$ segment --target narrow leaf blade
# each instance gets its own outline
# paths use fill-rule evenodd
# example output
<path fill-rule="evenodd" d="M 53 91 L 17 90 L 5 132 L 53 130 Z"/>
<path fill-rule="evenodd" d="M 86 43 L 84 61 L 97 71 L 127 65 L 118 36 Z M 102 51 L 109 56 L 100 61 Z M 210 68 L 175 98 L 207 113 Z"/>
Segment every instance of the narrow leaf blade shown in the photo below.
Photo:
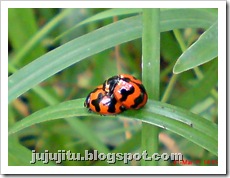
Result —
<path fill-rule="evenodd" d="M 192 45 L 180 56 L 175 65 L 173 71 L 176 74 L 183 72 L 198 66 L 207 62 L 213 59 L 218 56 L 218 24 L 216 21 L 208 30 L 204 32 L 196 42 Z"/>
<path fill-rule="evenodd" d="M 218 151 L 217 130 L 217 125 L 205 119 L 186 110 L 167 104 L 155 101 L 149 100 L 146 106 L 142 109 L 138 111 L 127 111 L 120 115 L 123 117 L 140 120 L 143 122 L 149 123 L 156 126 L 164 128 L 182 136 L 206 149 L 216 155 Z M 18 122 L 13 125 L 9 130 L 9 135 L 10 135 L 35 124 L 51 120 L 63 118 L 68 118 L 76 116 L 88 116 L 103 117 L 97 114 L 90 113 L 83 106 L 84 99 L 79 99 L 75 100 L 69 101 L 56 105 L 47 107 L 47 108 L 38 111 Z M 109 116 L 115 118 L 115 116 Z M 187 124 L 191 122 L 193 124 Z"/>

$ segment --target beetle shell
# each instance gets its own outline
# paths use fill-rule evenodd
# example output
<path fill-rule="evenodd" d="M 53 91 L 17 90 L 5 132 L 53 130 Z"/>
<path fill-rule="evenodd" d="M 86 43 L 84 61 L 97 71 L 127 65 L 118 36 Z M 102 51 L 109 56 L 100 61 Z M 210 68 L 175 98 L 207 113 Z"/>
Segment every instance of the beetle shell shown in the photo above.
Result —
<path fill-rule="evenodd" d="M 103 86 L 101 85 L 100 85 L 88 95 L 84 103 L 84 106 L 88 108 L 91 111 L 101 114 L 101 115 L 116 114 L 120 113 L 125 110 L 125 107 L 119 102 L 115 99 L 114 95 L 110 95 L 106 92 L 103 90 Z"/>
<path fill-rule="evenodd" d="M 128 74 L 123 74 L 115 76 L 114 76 L 105 81 L 103 85 L 103 90 L 107 92 L 110 95 L 114 95 L 115 99 L 122 103 L 123 106 L 127 109 L 139 109 L 145 105 L 148 99 L 148 96 L 146 91 L 141 81 L 132 76 Z"/>

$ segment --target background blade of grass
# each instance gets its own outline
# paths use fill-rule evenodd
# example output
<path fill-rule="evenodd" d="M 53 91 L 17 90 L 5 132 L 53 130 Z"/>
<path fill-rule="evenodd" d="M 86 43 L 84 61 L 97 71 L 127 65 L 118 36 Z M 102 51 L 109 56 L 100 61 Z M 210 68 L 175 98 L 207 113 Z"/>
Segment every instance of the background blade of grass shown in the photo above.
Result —
<path fill-rule="evenodd" d="M 147 91 L 149 99 L 153 99 L 157 100 L 159 99 L 160 79 L 160 9 L 143 9 L 143 25 L 142 48 L 143 55 L 142 64 L 142 81 Z M 159 128 L 152 125 L 148 123 L 142 123 L 142 150 L 144 151 L 146 150 L 151 156 L 155 153 L 159 153 L 159 139 L 158 141 L 159 135 Z M 146 161 L 142 159 L 141 165 L 158 165 L 158 161 L 152 160 L 154 161 Z"/>
<path fill-rule="evenodd" d="M 170 9 L 165 8 L 161 9 L 160 8 L 162 15 L 163 13 L 161 20 L 168 19 L 168 18 L 171 14 L 175 14 L 175 16 L 173 16 L 173 20 L 177 19 L 175 18 L 181 19 L 181 23 L 185 24 L 181 18 L 185 15 L 187 19 L 189 16 L 190 25 L 192 21 L 194 26 L 195 25 L 199 23 L 201 23 L 208 28 L 212 23 L 213 21 L 217 19 L 217 14 L 214 10 L 213 12 L 208 9 L 203 8 L 195 9 L 196 8 L 190 9 L 186 9 L 178 8 L 180 9 L 174 8 L 176 9 L 168 8 Z M 69 33 L 74 30 L 76 30 L 76 28 L 86 24 L 89 23 L 115 16 L 128 15 L 132 14 L 141 13 L 143 9 L 138 9 L 134 8 L 130 9 L 122 8 L 116 8 L 114 9 L 109 9 L 88 18 L 77 24 L 73 27 L 56 38 L 55 41 L 58 40 Z M 196 17 L 198 17 L 199 21 L 198 23 Z M 183 16 L 180 15 L 183 14 Z M 178 20 L 177 23 L 179 22 Z"/>
<path fill-rule="evenodd" d="M 72 41 L 42 56 L 33 62 L 26 66 L 21 69 L 11 76 L 9 78 L 9 96 L 8 98 L 9 102 L 16 98 L 39 83 L 56 73 L 81 60 L 92 55 L 109 48 L 128 41 L 136 39 L 141 37 L 141 32 L 142 28 L 141 21 L 141 17 L 137 16 L 123 20 L 107 26 L 83 36 Z M 161 31 L 166 31 L 171 30 L 175 28 L 198 27 L 205 28 L 206 26 L 203 22 L 195 23 L 191 23 L 196 20 L 197 16 L 191 18 L 192 14 L 180 16 L 178 16 L 176 12 L 172 13 L 167 12 L 166 10 L 167 14 L 162 13 L 161 26 Z M 212 18 L 208 18 L 205 20 L 209 23 Z M 173 23 L 171 22 L 174 16 Z"/>
<path fill-rule="evenodd" d="M 200 80 L 197 84 L 192 87 L 192 88 L 185 92 L 180 96 L 176 99 L 171 102 L 170 104 L 174 104 L 174 105 L 189 109 L 190 108 L 210 95 L 211 90 L 218 84 L 218 61 L 219 60 L 215 59 L 210 67 L 209 71 L 205 74 L 204 78 Z M 198 92 L 201 91 L 203 92 Z"/>
<path fill-rule="evenodd" d="M 142 122 L 146 122 L 156 126 L 164 128 L 182 136 L 206 149 L 216 155 L 217 155 L 217 151 L 218 143 L 216 137 L 212 137 L 217 131 L 217 125 L 197 115 L 193 114 L 186 110 L 164 103 L 149 100 L 146 106 L 142 109 L 138 111 L 127 111 L 123 114 L 120 115 L 123 117 L 141 120 Z M 92 116 L 104 118 L 97 114 L 89 113 L 86 108 L 83 107 L 83 103 L 85 99 L 76 99 L 78 100 L 67 101 L 60 104 L 48 107 L 38 111 L 16 123 L 11 127 L 9 129 L 9 135 L 17 132 L 25 128 L 33 125 L 39 123 L 56 119 L 64 118 L 68 118 L 76 116 Z M 183 120 L 183 123 L 174 119 L 176 118 L 181 118 L 178 120 Z M 203 131 L 202 128 L 207 128 L 205 129 L 210 131 L 208 132 Z M 189 121 L 193 125 L 184 124 Z M 154 111 L 152 110 L 154 107 Z M 112 117 L 116 116 L 109 116 Z"/>
<path fill-rule="evenodd" d="M 32 88 L 32 91 L 45 101 L 47 104 L 52 105 L 59 103 L 59 101 L 51 95 L 51 93 L 45 90 L 41 87 L 39 86 L 35 86 L 37 87 Z M 9 63 L 8 66 L 8 71 L 11 72 L 16 72 L 17 70 L 15 66 L 11 63 Z"/>
<path fill-rule="evenodd" d="M 39 27 L 36 23 L 36 18 L 34 13 L 32 9 L 28 8 L 9 8 L 8 14 L 9 18 L 8 26 L 11 28 L 8 28 L 9 32 L 9 39 L 12 46 L 12 47 L 16 53 L 20 53 L 21 50 L 25 45 L 38 30 Z M 37 47 L 33 49 L 33 52 L 29 52 L 27 49 L 27 56 L 25 62 L 20 64 L 22 66 L 29 62 L 31 59 L 35 59 L 36 58 L 42 54 L 44 54 L 45 50 L 43 46 L 41 45 L 37 45 Z M 16 62 L 16 55 L 13 59 L 13 61 Z M 19 15 L 22 18 L 18 18 Z"/>
<path fill-rule="evenodd" d="M 54 41 L 56 41 L 62 38 L 66 35 L 73 31 L 74 30 L 76 30 L 76 28 L 89 23 L 99 21 L 97 20 L 102 20 L 107 18 L 116 16 L 127 15 L 140 13 L 142 10 L 143 9 L 130 8 L 132 9 L 122 8 L 114 8 L 116 9 L 112 9 L 106 10 L 102 12 L 88 18 L 75 25 L 75 26 L 65 32 L 57 37 Z"/>
<path fill-rule="evenodd" d="M 213 59 L 218 56 L 218 22 L 215 22 L 210 28 L 201 35 L 199 39 L 186 50 L 179 58 L 176 63 L 174 67 L 173 72 L 177 74 L 188 70 L 198 66 L 207 62 Z"/>
<path fill-rule="evenodd" d="M 12 64 L 17 64 L 24 59 L 25 55 L 26 56 L 32 51 L 33 51 L 32 53 L 33 55 L 38 48 L 39 50 L 39 46 L 41 45 L 38 45 L 44 37 L 58 26 L 59 24 L 71 11 L 70 9 L 65 9 L 67 10 L 64 10 L 59 14 L 55 17 L 49 22 L 40 30 L 35 34 L 33 34 L 32 38 L 30 37 L 24 44 L 20 46 L 20 48 L 13 58 Z M 30 25 L 27 24 L 26 26 L 23 26 L 23 28 Z M 30 16 L 26 16 L 25 19 L 26 19 Z M 13 28 L 13 33 L 15 32 L 14 29 L 16 28 Z M 36 57 L 39 56 L 38 54 Z M 14 20 L 13 24 L 15 22 Z M 32 59 L 34 59 L 33 57 Z M 27 35 L 28 37 L 28 34 Z"/>
<path fill-rule="evenodd" d="M 163 21 L 168 24 L 171 28 L 171 30 L 179 28 L 185 28 L 181 26 L 185 26 L 193 28 L 209 28 L 217 19 L 217 12 L 213 13 L 209 11 L 206 10 L 208 9 L 187 9 L 189 8 L 183 9 L 177 9 L 171 8 L 173 9 L 167 9 L 161 13 L 161 21 Z M 166 31 L 162 25 L 161 23 L 161 30 Z M 202 27 L 198 27 L 201 23 L 202 25 Z M 187 19 L 186 21 L 184 20 Z"/>

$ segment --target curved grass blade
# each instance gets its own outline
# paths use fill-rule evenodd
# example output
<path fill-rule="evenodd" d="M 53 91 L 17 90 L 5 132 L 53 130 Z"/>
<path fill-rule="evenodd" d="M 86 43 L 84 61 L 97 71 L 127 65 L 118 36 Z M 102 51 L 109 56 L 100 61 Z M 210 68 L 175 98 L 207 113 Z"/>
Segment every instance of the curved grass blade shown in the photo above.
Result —
<path fill-rule="evenodd" d="M 9 97 L 8 99 L 10 103 L 14 99 L 44 80 L 58 72 L 83 59 L 97 53 L 114 46 L 140 37 L 141 31 L 141 24 L 140 17 L 136 17 L 131 19 L 127 19 L 107 26 L 71 41 L 60 47 L 42 56 L 36 60 L 21 69 L 9 77 Z"/>
<path fill-rule="evenodd" d="M 193 44 L 180 56 L 175 65 L 173 71 L 176 74 L 183 72 L 198 66 L 207 62 L 213 59 L 218 56 L 218 22 L 215 22 L 208 30 L 203 33 L 197 41 Z"/>
<path fill-rule="evenodd" d="M 193 113 L 189 111 L 176 106 L 167 104 L 165 103 L 154 101 L 148 101 L 154 106 L 148 107 L 146 109 L 147 111 L 170 118 L 183 123 L 200 131 L 201 132 L 210 136 L 216 140 L 218 140 L 218 127 L 215 123 L 211 122 L 208 120 L 203 118 L 198 115 L 194 114 Z"/>
<path fill-rule="evenodd" d="M 92 16 L 84 20 L 77 24 L 73 27 L 57 37 L 54 41 L 56 41 L 62 38 L 66 35 L 68 34 L 77 28 L 83 25 L 93 22 L 105 19 L 111 17 L 123 15 L 136 14 L 142 11 L 142 9 L 130 8 L 132 9 L 122 8 L 114 8 L 116 9 L 112 9 L 106 10 L 102 12 Z"/>
<path fill-rule="evenodd" d="M 94 31 L 90 33 L 71 41 L 40 57 L 31 63 L 21 69 L 9 77 L 8 84 L 9 91 L 8 94 L 8 100 L 9 104 L 11 101 L 27 91 L 41 82 L 58 72 L 70 66 L 71 65 L 97 53 L 115 46 L 141 37 L 142 29 L 141 16 L 137 16 L 128 18 L 109 25 Z M 179 28 L 196 27 L 204 28 L 207 26 L 202 22 L 204 21 L 195 23 L 197 16 L 191 19 L 191 13 L 187 18 L 186 14 L 182 16 L 179 16 L 175 13 L 169 13 L 166 15 L 162 12 L 164 18 L 161 21 L 161 32 L 171 30 L 175 28 Z M 209 22 L 210 18 L 206 20 Z"/>
<path fill-rule="evenodd" d="M 212 153 L 216 155 L 218 155 L 218 141 L 206 134 L 196 129 L 195 128 L 181 122 L 176 121 L 171 119 L 164 116 L 158 115 L 150 112 L 146 112 L 142 113 L 141 112 L 137 112 L 134 118 L 137 119 L 142 120 L 140 121 L 144 122 L 158 126 L 177 134 L 191 141 L 204 148 Z M 134 114 L 135 111 L 129 111 L 130 113 L 129 112 L 130 115 Z M 128 116 L 128 111 L 127 114 Z"/>
<path fill-rule="evenodd" d="M 42 39 L 56 27 L 71 11 L 71 9 L 68 9 L 64 10 L 59 14 L 55 17 L 40 30 L 24 45 L 23 46 L 18 53 L 16 53 L 14 57 L 12 62 L 13 64 L 17 64 L 39 43 Z"/>
<path fill-rule="evenodd" d="M 176 18 L 175 19 L 176 15 L 178 19 L 186 15 L 186 19 L 190 17 L 190 25 L 192 20 L 193 23 L 197 23 L 197 20 L 199 20 L 198 24 L 199 23 L 204 23 L 202 24 L 208 28 L 213 22 L 213 21 L 217 19 L 217 13 L 215 12 L 210 11 L 210 9 L 201 8 L 197 9 L 195 8 L 191 9 L 173 8 L 166 9 L 168 8 L 162 8 L 164 9 L 160 9 L 162 16 L 161 15 L 161 20 L 166 20 L 171 14 L 175 14 L 172 17 L 174 21 Z M 56 41 L 60 39 L 67 34 L 79 27 L 86 24 L 97 21 L 106 19 L 107 18 L 117 16 L 134 14 L 141 13 L 143 9 L 134 8 L 130 9 L 124 8 L 115 8 L 113 9 L 109 9 L 97 14 L 90 17 L 77 24 L 73 27 L 67 31 L 57 37 L 55 40 Z M 183 19 L 180 23 L 184 23 Z M 197 16 L 198 18 L 194 17 Z"/>
<path fill-rule="evenodd" d="M 200 25 L 200 28 L 208 29 L 218 18 L 217 13 L 213 13 L 209 11 L 206 9 L 192 9 L 194 8 L 188 9 L 190 8 L 182 9 L 178 9 L 170 8 L 172 9 L 167 9 L 161 12 L 161 21 L 163 21 L 172 27 L 171 30 L 183 27 L 181 26 L 186 26 L 185 28 L 189 27 L 193 28 L 197 28 L 200 24 L 202 24 L 202 28 Z M 166 31 L 168 30 L 164 30 L 164 26 L 162 31 Z M 186 21 L 184 20 L 187 19 Z"/>
<path fill-rule="evenodd" d="M 138 111 L 127 111 L 120 115 L 123 117 L 140 120 L 143 122 L 149 123 L 156 126 L 164 128 L 182 136 L 206 149 L 216 155 L 217 155 L 217 151 L 218 143 L 216 138 L 217 134 L 217 125 L 197 115 L 193 114 L 186 110 L 167 104 L 159 102 L 149 100 L 146 106 L 142 109 Z M 63 118 L 68 118 L 76 116 L 88 116 L 101 117 L 103 120 L 103 116 L 97 115 L 99 114 L 90 113 L 83 106 L 84 99 L 78 99 L 76 100 L 68 101 L 57 105 L 48 107 L 38 111 L 16 123 L 9 129 L 9 135 L 10 135 L 35 124 L 51 120 Z M 188 120 L 192 125 L 185 124 Z M 115 118 L 115 116 L 109 116 Z"/>

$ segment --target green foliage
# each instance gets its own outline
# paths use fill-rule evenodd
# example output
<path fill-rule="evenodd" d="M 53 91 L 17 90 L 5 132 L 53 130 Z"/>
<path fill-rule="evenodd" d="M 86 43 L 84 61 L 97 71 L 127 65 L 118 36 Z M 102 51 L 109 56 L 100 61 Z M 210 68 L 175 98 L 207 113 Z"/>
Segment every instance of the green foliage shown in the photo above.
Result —
<path fill-rule="evenodd" d="M 148 92 L 148 99 L 152 99 L 159 100 L 160 88 L 160 9 L 143 9 L 143 13 L 142 44 L 142 56 L 143 54 L 142 63 L 142 81 L 145 87 Z M 158 146 L 152 146 L 155 145 L 159 145 L 159 127 L 153 127 L 152 124 L 142 122 L 142 150 L 145 151 L 145 150 L 151 155 L 155 153 L 159 152 Z M 153 166 L 158 165 L 158 161 L 145 161 L 143 158 L 141 166 Z"/>
<path fill-rule="evenodd" d="M 120 114 L 121 118 L 122 117 L 133 119 L 138 119 L 144 122 L 152 124 L 171 131 L 176 133 L 198 144 L 212 152 L 213 154 L 217 155 L 217 125 L 196 115 L 189 112 L 189 111 L 178 108 L 171 105 L 149 100 L 148 105 L 137 113 L 137 111 L 128 111 L 124 114 Z M 105 148 L 101 147 L 100 141 L 95 141 L 97 140 L 88 128 L 77 119 L 70 118 L 76 116 L 90 116 L 101 117 L 101 116 L 88 112 L 82 105 L 85 99 L 79 99 L 61 103 L 61 104 L 48 107 L 37 112 L 14 124 L 9 130 L 9 135 L 10 135 L 35 124 L 51 120 L 63 118 L 68 118 L 67 121 L 73 127 L 85 138 L 91 143 L 93 147 L 100 151 L 107 153 L 109 151 Z M 113 118 L 116 116 L 109 116 Z M 87 132 L 86 136 L 83 134 Z"/>
<path fill-rule="evenodd" d="M 163 128 L 155 134 L 165 134 L 176 143 L 179 151 L 191 160 L 204 160 L 217 159 L 218 152 L 217 107 L 218 96 L 217 91 L 218 71 L 217 46 L 217 11 L 213 9 L 161 9 L 158 28 L 162 38 L 156 33 L 147 30 L 142 34 L 143 24 L 151 22 L 146 15 L 142 17 L 142 9 L 70 9 L 66 10 L 42 9 L 9 9 L 9 40 L 10 44 L 9 57 L 9 77 L 8 81 L 9 95 L 9 165 L 30 165 L 31 155 L 30 150 L 35 149 L 38 153 L 48 149 L 51 153 L 63 149 L 84 154 L 84 150 L 96 150 L 106 153 L 114 153 L 141 152 L 141 141 L 147 141 L 153 139 L 158 145 L 159 153 L 166 152 L 173 152 L 172 146 L 165 145 L 164 137 L 156 140 L 150 132 L 158 127 Z M 127 111 L 115 116 L 102 116 L 89 112 L 83 106 L 84 99 L 88 93 L 107 78 L 118 73 L 129 73 L 141 79 L 141 70 L 143 74 L 142 79 L 151 97 L 143 109 L 136 111 Z M 90 161 L 76 162 L 66 161 L 61 165 L 111 165 L 106 162 L 100 161 Z M 156 65 L 148 69 L 148 64 L 156 60 L 151 57 L 159 57 L 159 52 L 161 56 L 160 75 Z M 143 35 L 143 50 L 149 45 L 154 44 L 154 39 L 161 39 L 157 46 L 142 52 L 140 39 Z M 152 100 L 160 97 L 155 95 L 163 96 L 167 91 L 167 99 L 162 100 L 170 104 Z M 171 32 L 179 29 L 182 41 Z M 131 161 L 128 165 L 140 165 L 139 161 Z M 159 87 L 159 91 L 152 91 L 151 86 Z M 169 78 L 174 72 L 179 73 L 177 77 Z M 170 161 L 166 163 L 159 162 L 159 165 L 171 165 Z M 141 60 L 142 54 L 151 58 Z M 121 160 L 114 165 L 125 165 Z M 141 123 L 147 123 L 148 127 L 141 127 Z M 132 135 L 130 139 L 125 138 L 125 134 Z M 22 35 L 15 35 L 15 28 Z M 21 18 L 18 13 L 30 18 Z M 172 79 L 174 84 L 167 87 Z M 184 48 L 181 54 L 179 46 Z M 42 28 L 41 21 L 46 21 Z M 50 165 L 57 164 L 50 161 Z M 112 19 L 115 15 L 118 20 Z M 66 43 L 67 38 L 72 40 Z M 39 162 L 35 165 L 44 165 Z M 124 122 L 129 124 L 126 128 Z M 201 29 L 203 34 L 198 33 Z M 141 132 L 146 134 L 141 136 Z M 142 22 L 145 17 L 146 21 Z"/>
<path fill-rule="evenodd" d="M 174 69 L 174 73 L 179 73 L 195 67 L 205 63 L 213 59 L 218 56 L 218 23 L 216 22 L 206 31 L 200 37 L 194 44 L 183 53 L 180 57 L 175 65 Z"/>

